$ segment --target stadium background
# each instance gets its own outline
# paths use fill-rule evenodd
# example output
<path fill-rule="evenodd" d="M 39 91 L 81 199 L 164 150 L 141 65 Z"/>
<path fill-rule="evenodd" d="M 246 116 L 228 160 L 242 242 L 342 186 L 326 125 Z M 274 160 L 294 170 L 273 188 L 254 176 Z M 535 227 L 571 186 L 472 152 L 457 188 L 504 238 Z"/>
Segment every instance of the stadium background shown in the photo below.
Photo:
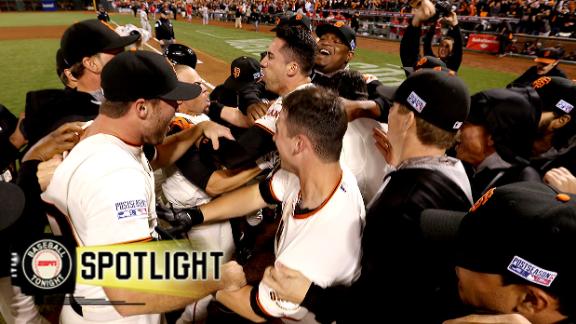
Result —
<path fill-rule="evenodd" d="M 59 45 L 59 39 L 66 27 L 74 22 L 97 17 L 93 12 L 55 12 L 51 13 L 31 12 L 22 13 L 0 13 L 0 90 L 0 101 L 14 113 L 18 113 L 23 110 L 26 91 L 48 88 L 61 88 L 62 86 L 55 73 L 55 52 Z M 191 47 L 197 52 L 202 63 L 198 67 L 200 74 L 213 85 L 221 84 L 229 73 L 229 64 L 235 58 L 242 55 L 251 55 L 257 58 L 259 52 L 264 50 L 274 34 L 269 31 L 272 26 L 261 26 L 260 32 L 255 32 L 252 25 L 246 24 L 242 30 L 233 29 L 233 23 L 211 21 L 209 25 L 202 25 L 200 19 L 196 17 L 190 23 L 181 20 L 173 21 L 177 41 Z M 534 63 L 530 59 L 515 57 L 500 57 L 493 55 L 470 52 L 465 52 L 463 63 L 459 73 L 470 88 L 471 93 L 486 89 L 504 86 Z M 359 44 L 352 68 L 376 75 L 382 82 L 390 84 L 399 83 L 405 77 L 400 67 L 399 42 L 372 39 L 359 37 Z M 138 19 L 129 14 L 111 14 L 112 21 L 118 24 L 130 23 L 139 26 Z M 576 73 L 576 66 L 562 63 L 561 67 L 573 78 Z M 151 40 L 146 48 L 160 48 L 155 41 Z"/>

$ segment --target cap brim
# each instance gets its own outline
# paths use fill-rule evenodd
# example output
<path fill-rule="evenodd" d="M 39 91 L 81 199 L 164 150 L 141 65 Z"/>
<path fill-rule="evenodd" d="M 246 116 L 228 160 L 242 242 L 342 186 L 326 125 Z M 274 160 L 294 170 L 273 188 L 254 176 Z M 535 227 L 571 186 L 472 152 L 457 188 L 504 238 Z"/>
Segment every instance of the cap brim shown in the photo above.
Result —
<path fill-rule="evenodd" d="M 12 225 L 21 215 L 23 211 L 25 204 L 25 197 L 23 192 L 18 186 L 11 183 L 4 182 L 0 182 L 0 199 L 2 202 L 2 207 L 0 213 L 0 231 L 5 229 Z"/>
<path fill-rule="evenodd" d="M 420 226 L 424 237 L 436 241 L 451 241 L 456 239 L 461 221 L 467 213 L 465 212 L 461 212 L 448 210 L 434 209 L 426 209 L 421 213 Z"/>
<path fill-rule="evenodd" d="M 171 100 L 190 100 L 195 98 L 199 96 L 202 91 L 201 85 L 190 83 L 182 82 L 178 81 L 178 86 L 171 91 L 163 95 L 159 96 L 160 99 Z"/>
<path fill-rule="evenodd" d="M 537 57 L 537 58 L 534 59 L 534 62 L 540 63 L 551 64 L 556 62 L 558 60 L 552 59 L 550 59 Z"/>
<path fill-rule="evenodd" d="M 347 39 L 341 30 L 337 27 L 331 24 L 324 24 L 316 27 L 316 33 L 317 37 L 321 37 L 323 35 L 327 33 L 333 33 L 339 37 L 350 50 L 352 50 L 349 43 Z"/>
<path fill-rule="evenodd" d="M 119 36 L 118 39 L 115 40 L 106 46 L 103 50 L 103 51 L 107 51 L 112 50 L 123 48 L 137 41 L 141 36 L 142 35 L 136 34 L 132 34 L 134 35 L 123 36 L 123 37 Z"/>

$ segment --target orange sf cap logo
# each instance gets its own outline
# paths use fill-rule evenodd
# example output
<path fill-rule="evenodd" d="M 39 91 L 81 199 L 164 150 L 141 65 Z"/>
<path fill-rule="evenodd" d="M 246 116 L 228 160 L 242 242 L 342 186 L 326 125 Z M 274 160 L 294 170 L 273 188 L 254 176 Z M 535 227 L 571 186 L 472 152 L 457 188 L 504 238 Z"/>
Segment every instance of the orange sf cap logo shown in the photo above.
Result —
<path fill-rule="evenodd" d="M 551 80 L 551 78 L 549 77 L 541 77 L 532 83 L 533 88 L 535 89 L 539 89 L 543 87 L 548 84 Z"/>
<path fill-rule="evenodd" d="M 240 68 L 238 67 L 234 67 L 233 72 L 233 74 L 234 78 L 238 78 L 240 76 L 241 72 Z"/>
<path fill-rule="evenodd" d="M 423 58 L 420 58 L 416 65 L 418 66 L 422 66 L 423 65 L 427 62 L 427 58 L 425 57 L 421 57 Z"/>
<path fill-rule="evenodd" d="M 339 28 L 345 25 L 346 24 L 342 21 L 337 21 L 339 22 L 334 23 L 334 26 Z"/>
<path fill-rule="evenodd" d="M 474 212 L 480 207 L 484 205 L 493 195 L 494 194 L 495 188 L 492 188 L 484 194 L 481 198 L 477 200 L 475 204 L 470 208 L 469 212 Z"/>

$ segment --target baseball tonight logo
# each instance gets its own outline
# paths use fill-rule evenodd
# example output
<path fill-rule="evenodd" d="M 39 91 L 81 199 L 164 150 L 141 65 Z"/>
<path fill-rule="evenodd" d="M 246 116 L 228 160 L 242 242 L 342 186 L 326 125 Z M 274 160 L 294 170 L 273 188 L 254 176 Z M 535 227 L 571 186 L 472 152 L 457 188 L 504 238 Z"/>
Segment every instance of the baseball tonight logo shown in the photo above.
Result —
<path fill-rule="evenodd" d="M 22 272 L 27 280 L 35 287 L 42 289 L 54 289 L 64 284 L 71 274 L 72 268 L 72 259 L 70 253 L 62 243 L 49 239 L 38 240 L 28 248 L 23 255 L 22 268 Z"/>

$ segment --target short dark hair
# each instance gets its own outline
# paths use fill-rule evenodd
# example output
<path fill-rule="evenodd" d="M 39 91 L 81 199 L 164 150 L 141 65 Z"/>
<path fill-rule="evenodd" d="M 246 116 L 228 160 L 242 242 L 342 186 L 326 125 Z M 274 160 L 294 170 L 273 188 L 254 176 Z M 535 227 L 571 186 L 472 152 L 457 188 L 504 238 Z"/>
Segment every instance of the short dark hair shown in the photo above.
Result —
<path fill-rule="evenodd" d="M 432 145 L 437 147 L 441 149 L 447 149 L 451 147 L 455 144 L 456 138 L 458 133 L 454 133 L 440 128 L 432 124 L 421 118 L 416 114 L 414 114 L 416 125 L 417 136 L 421 143 L 427 145 Z M 398 112 L 402 114 L 407 114 L 413 112 L 410 109 L 401 104 L 400 103 Z"/>
<path fill-rule="evenodd" d="M 302 28 L 291 27 L 287 26 L 284 26 L 276 28 L 276 37 L 285 41 L 286 43 L 281 50 L 286 57 L 297 62 L 304 75 L 310 75 L 314 62 L 316 52 L 317 44 L 310 32 Z"/>
<path fill-rule="evenodd" d="M 365 80 L 363 74 L 358 71 L 348 69 L 336 72 L 331 79 L 334 79 L 334 90 L 338 92 L 339 96 L 351 100 L 368 100 L 368 88 Z"/>
<path fill-rule="evenodd" d="M 298 134 L 303 134 L 309 138 L 312 143 L 315 152 L 324 162 L 334 162 L 339 160 L 342 148 L 343 137 L 346 131 L 348 121 L 343 108 L 342 100 L 331 90 L 319 87 L 307 87 L 307 88 L 295 91 L 283 99 L 283 110 L 286 114 L 286 123 L 289 136 L 294 136 Z"/>
<path fill-rule="evenodd" d="M 85 71 L 85 68 L 82 62 L 77 62 L 71 66 L 69 70 L 73 77 L 77 79 L 83 76 Z"/>
<path fill-rule="evenodd" d="M 125 115 L 128 111 L 132 103 L 133 102 L 114 101 L 104 100 L 101 104 L 99 109 L 99 113 L 112 118 L 119 118 Z"/>

